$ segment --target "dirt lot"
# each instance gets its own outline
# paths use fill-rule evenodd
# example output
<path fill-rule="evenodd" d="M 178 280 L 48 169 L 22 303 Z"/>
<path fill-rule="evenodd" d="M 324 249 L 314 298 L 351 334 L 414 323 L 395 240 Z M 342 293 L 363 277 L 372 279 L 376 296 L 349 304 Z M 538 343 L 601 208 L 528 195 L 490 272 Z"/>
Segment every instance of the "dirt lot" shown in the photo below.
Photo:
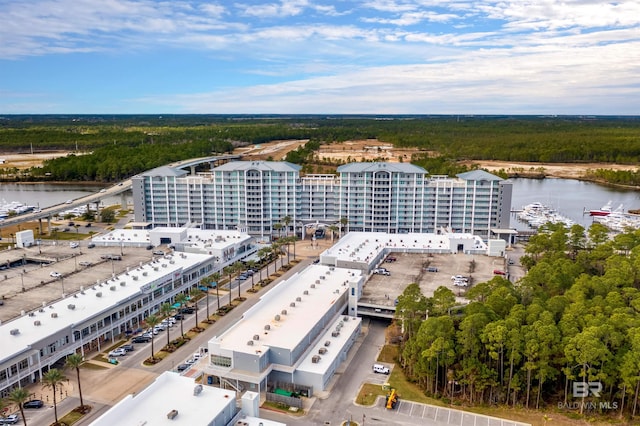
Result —
<path fill-rule="evenodd" d="M 45 160 L 55 159 L 53 158 L 64 157 L 70 153 L 66 151 L 51 151 L 53 152 L 38 153 L 8 154 L 0 153 L 0 159 L 4 160 L 4 164 L 0 164 L 1 168 L 16 168 L 21 170 L 36 166 L 41 166 Z"/>
<path fill-rule="evenodd" d="M 358 161 L 369 160 L 398 162 L 401 157 L 404 162 L 409 162 L 412 155 L 422 151 L 415 149 L 396 149 L 391 145 L 375 140 L 358 140 L 332 144 L 322 145 L 317 155 L 321 159 L 328 159 L 348 161 Z M 604 168 L 618 170 L 636 170 L 638 166 L 628 165 L 619 165 L 600 163 L 577 164 L 573 163 L 541 163 L 519 162 L 489 161 L 475 161 L 474 163 L 490 171 L 496 171 L 502 169 L 509 171 L 529 171 L 543 167 L 545 174 L 554 177 L 575 179 L 584 176 L 587 171 L 599 168 Z M 287 152 L 296 149 L 307 142 L 306 140 L 296 140 L 294 141 L 276 141 L 255 146 L 236 149 L 235 153 L 247 155 L 247 159 L 266 160 L 269 156 L 274 160 L 282 160 Z"/>

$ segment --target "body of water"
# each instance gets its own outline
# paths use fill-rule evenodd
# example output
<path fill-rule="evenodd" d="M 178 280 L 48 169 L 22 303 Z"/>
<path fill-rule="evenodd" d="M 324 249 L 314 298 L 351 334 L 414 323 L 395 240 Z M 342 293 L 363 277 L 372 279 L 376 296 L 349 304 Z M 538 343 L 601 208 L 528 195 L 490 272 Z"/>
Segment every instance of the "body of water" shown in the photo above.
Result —
<path fill-rule="evenodd" d="M 575 180 L 546 178 L 548 179 L 511 179 L 513 185 L 512 210 L 518 210 L 528 204 L 539 202 L 554 209 L 566 217 L 587 228 L 591 225 L 593 219 L 587 211 L 594 209 L 598 209 L 610 201 L 613 209 L 615 209 L 622 204 L 624 212 L 630 209 L 640 209 L 640 191 L 606 186 Z M 511 227 L 518 229 L 528 229 L 526 224 L 519 222 L 512 214 Z"/>
<path fill-rule="evenodd" d="M 68 200 L 98 192 L 104 186 L 76 184 L 31 184 L 9 183 L 2 183 L 0 186 L 0 204 L 7 202 L 17 201 L 23 204 L 43 208 L 63 203 Z M 120 197 L 113 197 L 103 201 L 103 205 L 120 204 Z M 131 198 L 130 194 L 127 198 L 129 203 Z"/>

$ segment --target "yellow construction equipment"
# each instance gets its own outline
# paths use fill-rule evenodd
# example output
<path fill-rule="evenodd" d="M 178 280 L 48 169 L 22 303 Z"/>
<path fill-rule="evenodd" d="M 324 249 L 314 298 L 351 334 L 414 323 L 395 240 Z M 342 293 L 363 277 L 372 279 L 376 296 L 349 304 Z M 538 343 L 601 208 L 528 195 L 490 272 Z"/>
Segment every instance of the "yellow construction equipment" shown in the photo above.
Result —
<path fill-rule="evenodd" d="M 396 405 L 398 397 L 397 394 L 396 390 L 392 388 L 390 393 L 387 395 L 386 406 L 387 409 L 394 409 Z"/>

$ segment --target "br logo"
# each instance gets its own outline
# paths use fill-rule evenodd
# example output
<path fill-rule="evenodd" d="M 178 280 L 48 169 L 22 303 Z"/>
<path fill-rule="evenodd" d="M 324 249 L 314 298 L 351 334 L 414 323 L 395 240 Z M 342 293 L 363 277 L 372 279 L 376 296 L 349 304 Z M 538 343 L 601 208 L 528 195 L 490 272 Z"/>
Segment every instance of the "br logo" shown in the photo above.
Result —
<path fill-rule="evenodd" d="M 587 397 L 591 395 L 597 398 L 600 397 L 600 393 L 603 387 L 601 382 L 598 381 L 594 382 L 573 382 L 573 397 L 578 398 L 582 398 Z"/>

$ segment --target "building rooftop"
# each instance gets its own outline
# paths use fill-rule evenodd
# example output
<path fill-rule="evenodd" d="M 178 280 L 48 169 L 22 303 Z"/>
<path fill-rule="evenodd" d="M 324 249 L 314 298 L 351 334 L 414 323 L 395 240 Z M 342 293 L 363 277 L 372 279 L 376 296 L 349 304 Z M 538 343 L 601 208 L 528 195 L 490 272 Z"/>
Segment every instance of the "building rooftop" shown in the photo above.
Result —
<path fill-rule="evenodd" d="M 216 339 L 222 350 L 250 353 L 263 352 L 270 347 L 279 347 L 293 350 L 320 320 L 340 296 L 349 290 L 347 282 L 360 279 L 362 271 L 350 269 L 336 268 L 323 265 L 312 265 L 279 284 L 263 296 L 260 302 L 247 311 L 242 320 Z"/>
<path fill-rule="evenodd" d="M 397 173 L 410 173 L 427 174 L 427 172 L 424 168 L 408 163 L 375 162 L 363 162 L 359 163 L 351 163 L 337 167 L 337 173 L 347 173 L 370 172 L 385 171 Z"/>
<path fill-rule="evenodd" d="M 341 354 L 340 349 L 344 348 L 348 340 L 359 326 L 363 318 L 343 315 L 327 328 L 326 333 L 318 339 L 318 343 L 311 348 L 304 359 L 296 370 L 319 374 L 323 374 L 327 369 L 336 359 Z"/>
<path fill-rule="evenodd" d="M 167 166 L 161 166 L 140 174 L 141 176 L 162 177 L 170 177 L 168 176 L 180 177 L 188 174 L 187 171 Z"/>
<path fill-rule="evenodd" d="M 235 412 L 235 392 L 214 387 L 198 385 L 192 378 L 185 377 L 173 372 L 164 372 L 149 386 L 137 394 L 127 396 L 115 405 L 99 418 L 89 425 L 94 426 L 134 426 L 147 425 L 159 426 L 163 425 L 180 426 L 209 425 L 217 415 L 227 409 L 231 403 Z M 168 418 L 168 414 L 174 409 L 178 412 L 173 419 Z"/>
<path fill-rule="evenodd" d="M 29 351 L 35 343 L 55 334 L 60 331 L 79 326 L 85 321 L 112 307 L 125 304 L 128 300 L 142 292 L 149 293 L 173 278 L 181 276 L 182 270 L 209 259 L 209 255 L 188 253 L 178 253 L 158 258 L 151 262 L 139 266 L 119 275 L 90 284 L 81 291 L 48 305 L 44 304 L 41 308 L 31 311 L 0 325 L 0 339 L 6 344 L 0 345 L 0 364 L 11 359 L 20 353 Z"/>

